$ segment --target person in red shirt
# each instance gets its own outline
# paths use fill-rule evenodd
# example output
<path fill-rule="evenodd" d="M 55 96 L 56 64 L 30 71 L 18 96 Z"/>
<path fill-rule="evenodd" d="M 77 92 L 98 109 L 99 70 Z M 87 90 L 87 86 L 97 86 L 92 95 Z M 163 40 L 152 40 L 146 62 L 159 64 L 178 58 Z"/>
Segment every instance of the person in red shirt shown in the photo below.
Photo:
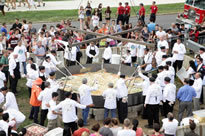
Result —
<path fill-rule="evenodd" d="M 124 14 L 124 22 L 127 24 L 129 24 L 130 10 L 130 5 L 129 7 L 128 2 L 125 3 Z"/>
<path fill-rule="evenodd" d="M 89 133 L 90 133 L 89 129 L 83 127 L 84 124 L 82 119 L 79 119 L 78 122 L 79 129 L 74 132 L 73 135 L 74 136 L 81 136 L 84 131 L 85 133 L 85 131 Z"/>
<path fill-rule="evenodd" d="M 190 31 L 189 35 L 191 40 L 196 41 L 194 42 L 198 42 L 199 32 L 196 26 L 193 28 L 194 29 Z"/>
<path fill-rule="evenodd" d="M 151 12 L 150 17 L 150 21 L 152 18 L 154 23 L 156 20 L 156 14 L 158 10 L 158 6 L 157 8 L 156 3 L 154 0 L 152 4 L 150 7 L 150 14 Z"/>
<path fill-rule="evenodd" d="M 117 20 L 117 24 L 119 24 L 119 21 L 122 21 L 122 24 L 124 24 L 123 17 L 124 11 L 124 7 L 123 7 L 121 2 L 120 1 L 119 6 L 117 10 L 117 16 L 118 14 Z"/>
<path fill-rule="evenodd" d="M 145 24 L 145 11 L 144 4 L 142 3 L 140 3 L 139 17 L 139 19 L 143 22 L 141 23 Z"/>

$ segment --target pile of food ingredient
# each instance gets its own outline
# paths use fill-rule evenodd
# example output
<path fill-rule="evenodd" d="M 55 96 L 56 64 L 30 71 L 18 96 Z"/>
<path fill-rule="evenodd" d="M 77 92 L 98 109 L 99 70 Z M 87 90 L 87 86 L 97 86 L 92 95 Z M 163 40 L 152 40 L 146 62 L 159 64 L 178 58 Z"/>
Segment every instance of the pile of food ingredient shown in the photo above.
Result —
<path fill-rule="evenodd" d="M 62 77 L 61 79 L 58 79 L 58 83 L 62 85 L 61 86 L 59 89 L 63 89 L 66 91 L 70 91 L 77 92 L 78 94 L 78 89 L 82 83 L 82 79 L 85 78 L 89 79 L 88 80 L 88 84 L 89 86 L 93 86 L 95 83 L 96 81 L 98 84 L 98 90 L 92 92 L 92 95 L 96 95 L 98 96 L 102 95 L 103 91 L 105 91 L 108 87 L 108 83 L 112 82 L 115 86 L 116 87 L 117 80 L 119 79 L 119 76 L 116 74 L 109 73 L 104 70 L 101 70 L 96 72 L 91 72 L 80 74 L 73 75 L 70 80 L 69 78 L 67 81 L 66 77 Z M 137 87 L 132 83 L 139 83 L 144 81 L 139 77 L 137 77 L 132 80 L 128 80 L 127 79 L 126 84 L 128 87 L 128 93 L 131 94 L 142 91 L 142 88 Z M 130 77 L 125 77 L 128 78 Z"/>

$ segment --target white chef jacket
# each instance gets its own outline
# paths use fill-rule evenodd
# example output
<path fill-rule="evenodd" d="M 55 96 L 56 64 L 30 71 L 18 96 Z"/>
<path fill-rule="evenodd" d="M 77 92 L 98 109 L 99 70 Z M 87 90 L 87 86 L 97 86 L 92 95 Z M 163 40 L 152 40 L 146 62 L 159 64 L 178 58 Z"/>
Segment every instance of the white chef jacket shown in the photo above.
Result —
<path fill-rule="evenodd" d="M 170 82 L 174 84 L 175 78 L 175 71 L 174 67 L 170 66 L 169 65 L 169 70 L 171 77 L 171 81 Z"/>
<path fill-rule="evenodd" d="M 161 81 L 160 82 L 160 86 L 162 87 L 163 90 L 165 86 L 164 81 L 165 77 L 169 77 L 171 80 L 171 75 L 169 71 L 164 70 L 156 75 L 159 75 L 157 76 L 157 80 Z"/>
<path fill-rule="evenodd" d="M 0 91 L 0 104 L 4 102 L 4 96 Z"/>
<path fill-rule="evenodd" d="M 147 90 L 150 85 L 150 82 L 148 77 L 144 75 L 140 72 L 138 73 L 141 78 L 145 80 L 141 83 L 136 83 L 135 85 L 138 87 L 142 87 L 143 92 L 142 95 L 145 96 L 147 95 L 147 91 L 149 90 Z"/>
<path fill-rule="evenodd" d="M 132 63 L 132 60 L 131 55 L 127 55 L 126 53 L 124 63 Z"/>
<path fill-rule="evenodd" d="M 143 57 L 144 55 L 144 50 L 146 47 L 147 46 L 141 45 L 138 44 L 137 47 L 137 57 Z"/>
<path fill-rule="evenodd" d="M 96 85 L 93 87 L 89 87 L 88 85 L 84 84 L 82 84 L 79 88 L 80 99 L 80 103 L 84 105 L 88 105 L 93 104 L 93 99 L 92 101 L 91 93 L 92 91 L 96 91 L 98 89 Z"/>
<path fill-rule="evenodd" d="M 50 88 L 53 92 L 57 92 L 58 88 L 60 87 L 58 83 L 57 84 L 56 80 L 53 80 L 49 78 L 48 77 L 47 81 L 50 82 Z"/>
<path fill-rule="evenodd" d="M 152 59 L 153 57 L 152 52 L 148 52 L 145 56 L 144 54 L 144 60 L 145 64 L 147 64 L 147 66 L 146 66 L 145 71 L 150 71 L 152 68 Z"/>
<path fill-rule="evenodd" d="M 176 98 L 176 86 L 174 84 L 170 83 L 169 83 L 165 85 L 163 93 L 163 101 L 166 102 L 166 100 L 170 101 L 171 102 L 175 102 Z"/>
<path fill-rule="evenodd" d="M 105 99 L 104 107 L 108 109 L 116 109 L 117 108 L 116 101 L 117 97 L 119 97 L 116 89 L 110 88 L 108 88 L 108 89 L 104 91 L 102 95 Z"/>
<path fill-rule="evenodd" d="M 165 52 L 157 51 L 155 56 L 157 64 L 158 67 L 161 63 L 162 61 L 162 56 L 167 54 Z"/>
<path fill-rule="evenodd" d="M 5 75 L 1 70 L 0 72 L 0 88 L 4 87 L 4 81 L 6 81 L 6 79 Z"/>
<path fill-rule="evenodd" d="M 192 86 L 195 90 L 197 95 L 196 98 L 200 98 L 202 90 L 202 87 L 203 83 L 201 78 L 197 78 L 199 79 L 195 79 L 193 85 Z"/>
<path fill-rule="evenodd" d="M 112 51 L 111 47 L 107 47 L 107 49 L 106 47 L 103 54 L 103 58 L 106 60 L 111 59 L 112 55 Z"/>
<path fill-rule="evenodd" d="M 51 61 L 49 62 L 48 62 L 45 60 L 44 59 L 42 66 L 46 67 L 45 68 L 45 73 L 46 77 L 48 77 L 50 72 L 56 71 L 56 67 L 55 66 Z"/>
<path fill-rule="evenodd" d="M 31 69 L 31 64 L 28 63 L 26 66 L 26 70 L 28 73 Z M 36 63 L 32 63 L 36 66 L 36 70 L 38 71 L 38 65 Z"/>
<path fill-rule="evenodd" d="M 162 89 L 158 84 L 154 83 L 149 86 L 147 94 L 145 100 L 145 104 L 147 104 L 154 105 L 159 104 L 162 99 Z"/>
<path fill-rule="evenodd" d="M 172 63 L 176 61 L 171 57 L 170 57 L 168 58 L 167 58 L 161 62 L 162 63 L 158 66 L 165 66 L 166 64 L 166 62 L 171 61 Z"/>
<path fill-rule="evenodd" d="M 9 121 L 13 121 L 11 120 L 15 119 L 16 123 L 19 124 L 23 122 L 26 118 L 24 114 L 18 110 L 13 109 L 9 109 L 3 112 L 4 113 L 8 113 L 9 115 Z"/>
<path fill-rule="evenodd" d="M 174 60 L 184 60 L 184 54 L 186 53 L 186 49 L 184 45 L 185 44 L 179 43 L 181 44 L 175 43 L 172 51 Z M 178 54 L 174 53 L 174 51 L 178 51 Z"/>
<path fill-rule="evenodd" d="M 5 100 L 6 98 L 6 104 L 5 102 L 4 106 L 7 110 L 12 109 L 19 110 L 16 99 L 15 95 L 11 92 L 7 92 L 6 96 Z"/>
<path fill-rule="evenodd" d="M 205 51 L 202 55 L 201 53 L 200 56 L 203 60 L 203 64 L 205 65 Z"/>
<path fill-rule="evenodd" d="M 122 78 L 120 78 L 117 82 L 116 86 L 117 84 L 117 91 L 119 94 L 119 98 L 127 97 L 128 95 L 128 91 L 127 87 L 125 83 L 125 80 Z"/>
<path fill-rule="evenodd" d="M 86 51 L 86 55 L 91 58 L 94 56 L 91 54 L 90 53 L 91 48 L 93 51 L 94 49 L 96 53 L 95 56 L 98 56 L 99 54 L 99 50 L 97 46 L 95 44 L 94 47 L 92 47 L 89 45 L 88 47 L 87 45 Z"/>
<path fill-rule="evenodd" d="M 28 75 L 27 80 L 27 81 L 26 85 L 31 88 L 32 88 L 33 82 L 34 81 L 39 77 L 38 71 L 36 70 L 30 69 L 30 71 L 27 71 L 27 77 Z"/>
<path fill-rule="evenodd" d="M 41 108 L 44 110 L 48 109 L 49 107 L 46 106 L 46 103 L 47 105 L 52 98 L 52 94 L 53 92 L 50 88 L 46 88 L 42 91 L 41 91 L 38 97 L 38 100 L 41 101 L 42 101 Z"/>
<path fill-rule="evenodd" d="M 62 110 L 62 117 L 63 123 L 66 123 L 75 122 L 78 118 L 76 114 L 76 107 L 81 109 L 85 109 L 86 107 L 86 105 L 84 105 L 80 104 L 73 100 L 69 98 L 64 99 L 66 100 L 60 102 L 54 109 L 55 110 L 63 109 Z"/>
<path fill-rule="evenodd" d="M 56 106 L 56 100 L 55 102 L 52 98 L 49 102 L 50 107 L 48 108 L 48 112 L 47 116 L 48 120 L 52 120 L 56 119 L 58 115 L 54 114 L 53 113 L 54 109 Z"/>
<path fill-rule="evenodd" d="M 165 40 L 161 41 L 160 39 L 157 44 L 157 48 L 160 52 L 161 51 L 161 47 L 163 47 L 164 46 L 167 51 L 169 48 L 168 42 Z"/>
<path fill-rule="evenodd" d="M 55 66 L 60 64 L 61 62 L 62 61 L 57 61 L 55 56 L 54 55 L 50 53 L 50 54 L 45 55 L 48 56 L 49 56 L 51 60 L 51 61 Z"/>
<path fill-rule="evenodd" d="M 8 136 L 8 133 L 9 123 L 3 120 L 0 120 L 0 130 L 1 130 L 5 131 L 6 135 L 7 136 Z"/>
<path fill-rule="evenodd" d="M 138 45 L 134 43 L 130 43 L 130 42 L 126 44 L 126 46 L 128 49 L 129 51 L 130 49 L 131 56 L 134 57 L 136 56 L 137 52 Z"/>
<path fill-rule="evenodd" d="M 12 55 L 11 58 L 9 60 L 9 71 L 10 75 L 14 75 L 14 70 L 16 67 L 16 61 L 13 57 Z"/>

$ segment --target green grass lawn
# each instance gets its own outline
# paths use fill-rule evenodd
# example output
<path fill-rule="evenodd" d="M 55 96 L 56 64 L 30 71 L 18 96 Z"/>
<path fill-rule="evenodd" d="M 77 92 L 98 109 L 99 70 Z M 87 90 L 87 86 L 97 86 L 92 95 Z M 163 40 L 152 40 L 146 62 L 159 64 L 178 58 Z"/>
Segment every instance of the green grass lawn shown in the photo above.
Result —
<path fill-rule="evenodd" d="M 9 24 L 13 23 L 15 18 L 24 19 L 34 22 L 58 22 L 63 19 L 66 19 L 77 20 L 78 14 L 78 10 L 52 10 L 50 11 L 35 11 L 17 12 L 10 12 L 6 13 L 6 16 L 2 16 L 0 13 L 0 23 L 6 22 Z M 168 14 L 179 13 L 183 12 L 183 3 L 180 3 L 176 4 L 166 4 L 158 5 L 158 14 Z M 134 16 L 136 16 L 136 12 L 139 11 L 139 7 L 138 6 L 136 7 L 132 7 L 131 11 L 131 15 Z M 112 12 L 112 18 L 116 18 L 116 14 L 117 8 L 111 8 Z M 145 6 L 146 10 L 146 14 L 149 15 L 150 10 L 149 9 L 150 6 Z M 105 10 L 106 9 L 103 9 L 103 14 Z"/>

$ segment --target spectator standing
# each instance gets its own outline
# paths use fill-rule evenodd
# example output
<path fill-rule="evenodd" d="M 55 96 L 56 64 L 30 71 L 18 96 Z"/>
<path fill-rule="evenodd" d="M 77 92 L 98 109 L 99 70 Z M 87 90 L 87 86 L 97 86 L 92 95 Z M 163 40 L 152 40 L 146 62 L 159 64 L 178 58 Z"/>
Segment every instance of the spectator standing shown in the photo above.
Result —
<path fill-rule="evenodd" d="M 98 12 L 95 12 L 92 17 L 92 22 L 93 28 L 98 27 L 99 27 L 99 19 Z"/>
<path fill-rule="evenodd" d="M 120 1 L 119 6 L 117 10 L 117 24 L 118 26 L 120 20 L 121 21 L 123 25 L 124 23 L 123 17 L 124 11 L 124 7 L 123 7 L 121 2 Z"/>
<path fill-rule="evenodd" d="M 97 13 L 98 13 L 99 21 L 100 22 L 102 22 L 102 4 L 101 2 L 98 6 Z"/>
<path fill-rule="evenodd" d="M 34 121 L 34 123 L 38 123 L 38 115 L 41 104 L 41 101 L 38 100 L 38 95 L 39 97 L 41 90 L 42 92 L 41 86 L 43 82 L 44 81 L 40 78 L 37 78 L 33 83 L 32 87 L 32 91 L 30 92 L 32 92 L 30 100 L 30 103 L 32 107 L 30 112 L 29 119 L 33 119 Z"/>
<path fill-rule="evenodd" d="M 9 67 L 8 63 L 9 64 L 8 56 L 9 54 L 8 50 L 4 50 L 3 53 L 3 54 L 0 60 L 0 63 L 3 64 L 3 68 L 2 71 L 5 75 L 6 79 L 5 84 L 6 86 L 8 81 L 9 75 L 9 70 L 8 72 Z"/>
<path fill-rule="evenodd" d="M 48 126 L 48 131 L 60 126 L 60 121 L 59 123 L 58 115 L 61 115 L 62 113 L 58 111 L 59 112 L 54 111 L 53 109 L 55 108 L 57 99 L 58 99 L 58 94 L 57 92 L 53 92 L 52 95 L 52 99 L 48 102 L 50 103 L 46 104 L 48 106 L 49 105 L 48 113 L 47 115 L 48 123 L 47 128 Z"/>
<path fill-rule="evenodd" d="M 184 82 L 184 86 L 183 86 L 179 89 L 177 94 L 177 98 L 180 102 L 179 105 L 179 109 L 178 118 L 179 124 L 182 120 L 183 114 L 186 109 L 187 112 L 187 116 L 185 117 L 188 117 L 192 115 L 192 103 L 193 97 L 196 97 L 197 96 L 194 88 L 190 86 L 189 85 L 189 79 L 185 79 Z"/>
<path fill-rule="evenodd" d="M 175 118 L 174 120 L 174 116 L 170 111 L 167 116 L 167 118 L 163 119 L 162 120 L 163 124 L 161 130 L 162 131 L 164 131 L 165 136 L 175 136 L 176 134 L 176 133 L 178 126 L 178 122 Z"/>
<path fill-rule="evenodd" d="M 117 126 L 119 125 L 119 124 L 118 120 L 115 118 L 113 118 L 111 122 L 112 122 L 112 127 L 110 128 L 111 132 L 112 130 L 113 136 L 117 136 L 118 132 L 118 131 L 122 130 L 122 127 Z"/>
<path fill-rule="evenodd" d="M 152 19 L 154 23 L 156 20 L 156 16 L 158 9 L 157 5 L 156 7 L 156 2 L 154 0 L 152 4 L 150 7 L 150 19 Z"/>
<path fill-rule="evenodd" d="M 73 136 L 83 136 L 81 135 L 85 132 L 87 132 L 89 135 L 90 133 L 89 129 L 84 127 L 84 124 L 82 119 L 79 119 L 78 122 L 78 126 L 79 126 L 78 130 L 76 130 L 73 134 Z"/>
<path fill-rule="evenodd" d="M 105 17 L 106 23 L 109 27 L 110 25 L 111 15 L 112 11 L 110 10 L 110 6 L 108 6 L 105 11 Z"/>
<path fill-rule="evenodd" d="M 125 3 L 124 12 L 124 22 L 127 24 L 129 24 L 129 20 L 131 11 L 131 9 L 128 3 L 128 2 Z"/>
<path fill-rule="evenodd" d="M 18 44 L 18 39 L 15 34 L 16 33 L 12 33 L 12 34 L 8 41 L 8 48 L 10 48 L 14 49 Z"/>
<path fill-rule="evenodd" d="M 86 13 L 86 17 L 87 19 L 86 20 L 89 26 L 90 24 L 91 16 L 92 8 L 89 2 L 88 1 L 86 8 L 85 9 Z"/>
<path fill-rule="evenodd" d="M 42 45 L 42 41 L 38 41 L 37 46 L 37 47 L 34 53 L 36 57 L 36 62 L 38 66 L 42 65 L 44 58 L 46 54 L 46 50 L 44 46 Z"/>
<path fill-rule="evenodd" d="M 136 119 L 135 118 L 132 122 L 134 132 L 135 130 L 136 132 L 136 136 L 143 136 L 143 132 L 142 128 L 138 127 L 139 123 L 140 122 Z"/>
<path fill-rule="evenodd" d="M 145 23 L 145 11 L 144 4 L 142 3 L 140 3 L 139 17 L 139 18 L 142 22 L 143 26 Z"/>
<path fill-rule="evenodd" d="M 15 22 L 12 26 L 13 31 L 15 29 L 19 29 L 19 31 L 22 27 L 22 24 L 20 23 L 18 17 L 17 19 L 16 17 Z"/>
<path fill-rule="evenodd" d="M 1 11 L 3 16 L 5 16 L 4 5 L 5 7 L 5 0 L 1 0 L 0 3 L 0 11 Z"/>
<path fill-rule="evenodd" d="M 5 33 L 6 37 L 7 35 L 7 28 L 6 23 L 2 23 L 2 27 L 1 28 L 0 33 Z"/>
<path fill-rule="evenodd" d="M 156 25 L 153 20 L 154 19 L 150 18 L 150 22 L 147 27 L 148 27 L 149 34 L 150 33 L 153 31 L 155 31 L 155 25 Z"/>
<path fill-rule="evenodd" d="M 82 31 L 83 27 L 83 22 L 85 17 L 84 13 L 85 15 L 85 12 L 83 6 L 80 6 L 80 8 L 78 12 L 79 18 L 78 16 L 80 23 L 80 28 Z"/>
<path fill-rule="evenodd" d="M 134 130 L 130 129 L 131 124 L 130 120 L 126 118 L 123 123 L 124 128 L 122 129 L 124 130 L 120 130 L 117 135 L 118 136 L 136 136 L 136 132 Z"/>
<path fill-rule="evenodd" d="M 101 129 L 100 127 L 99 133 L 104 136 L 113 136 L 113 134 L 109 127 L 111 123 L 111 119 L 110 118 L 106 118 L 104 121 L 104 125 Z"/>

